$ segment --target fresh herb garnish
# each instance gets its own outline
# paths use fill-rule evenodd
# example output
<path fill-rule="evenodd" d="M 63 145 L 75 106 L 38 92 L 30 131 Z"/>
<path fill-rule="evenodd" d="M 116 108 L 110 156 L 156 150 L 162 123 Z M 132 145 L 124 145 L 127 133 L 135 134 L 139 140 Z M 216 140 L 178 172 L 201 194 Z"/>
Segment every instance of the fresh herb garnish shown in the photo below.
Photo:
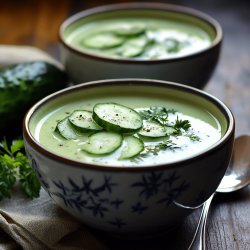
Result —
<path fill-rule="evenodd" d="M 200 137 L 194 134 L 195 133 L 190 133 L 189 135 L 188 133 L 188 138 L 189 136 L 190 140 L 195 141 L 201 141 Z"/>
<path fill-rule="evenodd" d="M 191 125 L 190 121 L 186 120 L 182 120 L 178 118 L 178 115 L 174 125 L 173 126 L 175 129 L 175 133 L 173 134 L 177 135 L 175 136 L 182 135 L 189 137 L 190 140 L 195 141 L 199 141 L 201 140 L 199 136 L 198 136 L 192 132 L 189 131 L 190 127 L 191 129 Z"/>
<path fill-rule="evenodd" d="M 174 114 L 176 111 L 172 109 L 168 109 L 164 107 L 150 107 L 150 108 L 145 110 L 139 111 L 139 113 L 143 119 L 156 122 L 163 126 L 168 126 L 168 116 L 171 112 L 172 113 Z"/>
<path fill-rule="evenodd" d="M 183 120 L 179 119 L 178 115 L 177 118 L 173 127 L 178 131 L 182 131 L 180 130 L 184 129 L 182 130 L 187 131 L 191 126 L 190 121 L 186 120 Z"/>
<path fill-rule="evenodd" d="M 40 188 L 40 183 L 35 174 L 35 173 L 30 165 L 27 157 L 24 152 L 24 145 L 23 140 L 14 140 L 9 148 L 8 144 L 5 138 L 0 144 L 0 200 L 7 197 L 10 198 L 12 189 L 14 186 L 17 180 L 19 180 L 21 187 L 23 191 L 27 196 L 31 198 L 39 196 Z"/>
<path fill-rule="evenodd" d="M 178 148 L 175 143 L 172 142 L 172 140 L 166 140 L 164 141 L 154 145 L 149 145 L 145 146 L 145 149 L 146 153 L 153 153 L 151 154 L 156 155 L 160 152 L 159 151 L 168 149 L 172 149 L 173 150 Z"/>
<path fill-rule="evenodd" d="M 191 124 L 189 120 L 183 120 L 178 117 L 178 114 L 176 119 L 174 122 L 170 122 L 168 118 L 169 118 L 169 114 L 175 114 L 176 110 L 172 109 L 168 109 L 164 107 L 150 107 L 149 109 L 141 110 L 139 112 L 140 116 L 141 114 L 142 119 L 155 122 L 166 128 L 168 127 L 173 128 L 173 132 L 167 136 L 171 135 L 176 137 L 181 136 L 186 136 L 190 138 L 190 140 L 195 141 L 200 141 L 200 137 L 194 134 L 191 129 Z M 151 146 L 153 145 L 147 146 L 145 147 L 146 153 L 144 154 L 148 155 L 146 154 L 150 152 L 156 155 L 157 155 L 159 151 L 167 149 L 174 149 L 178 147 L 174 144 L 173 144 L 171 140 L 168 140 L 163 142 L 156 145 Z"/>
<path fill-rule="evenodd" d="M 140 161 L 144 161 L 142 160 L 147 157 L 151 154 L 156 155 L 158 155 L 159 152 L 163 150 L 168 150 L 166 149 L 174 150 L 180 148 L 171 140 L 164 140 L 164 141 L 157 144 L 152 144 L 145 146 L 145 150 L 139 155 L 137 157 L 131 158 L 131 161 L 137 163 Z"/>

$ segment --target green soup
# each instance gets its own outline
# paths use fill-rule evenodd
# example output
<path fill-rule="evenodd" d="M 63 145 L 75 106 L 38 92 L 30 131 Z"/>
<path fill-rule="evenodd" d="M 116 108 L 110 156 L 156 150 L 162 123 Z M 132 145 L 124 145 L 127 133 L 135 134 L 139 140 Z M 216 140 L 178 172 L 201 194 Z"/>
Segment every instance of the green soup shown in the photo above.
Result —
<path fill-rule="evenodd" d="M 214 105 L 205 100 L 187 93 L 184 98 L 173 90 L 166 91 L 164 88 L 145 87 L 131 86 L 129 90 L 122 89 L 118 86 L 107 86 L 109 87 L 91 88 L 87 88 L 81 91 L 68 94 L 67 96 L 60 97 L 46 104 L 33 115 L 30 124 L 31 131 L 36 140 L 40 142 L 46 149 L 57 154 L 76 161 L 101 165 L 129 166 L 140 165 L 144 166 L 149 165 L 170 163 L 188 158 L 206 150 L 218 141 L 225 132 L 226 128 L 226 122 L 218 108 Z M 134 109 L 139 110 L 151 107 L 164 107 L 170 110 L 175 109 L 174 113 L 169 112 L 168 121 L 174 123 L 176 119 L 189 121 L 191 125 L 187 133 L 183 130 L 179 136 L 171 135 L 164 138 L 141 138 L 146 148 L 154 147 L 166 140 L 170 140 L 173 146 L 156 152 L 148 152 L 144 151 L 136 157 L 121 160 L 119 157 L 125 146 L 124 143 L 116 150 L 110 154 L 99 156 L 87 153 L 83 149 L 83 145 L 88 143 L 90 133 L 85 133 L 73 140 L 66 140 L 55 131 L 58 122 L 76 110 L 85 110 L 92 111 L 95 104 L 114 102 Z M 140 94 L 142 90 L 144 94 Z"/>
<path fill-rule="evenodd" d="M 211 32 L 208 28 L 204 29 L 200 21 L 194 20 L 190 17 L 185 20 L 181 20 L 177 18 L 168 16 L 163 18 L 160 15 L 144 17 L 140 12 L 137 17 L 136 13 L 127 17 L 122 15 L 120 18 L 116 16 L 112 17 L 105 15 L 92 20 L 80 21 L 69 27 L 65 35 L 67 43 L 76 48 L 85 52 L 97 55 L 114 58 L 123 58 L 147 60 L 148 59 L 157 59 L 174 58 L 192 54 L 205 49 L 210 46 L 213 38 Z"/>

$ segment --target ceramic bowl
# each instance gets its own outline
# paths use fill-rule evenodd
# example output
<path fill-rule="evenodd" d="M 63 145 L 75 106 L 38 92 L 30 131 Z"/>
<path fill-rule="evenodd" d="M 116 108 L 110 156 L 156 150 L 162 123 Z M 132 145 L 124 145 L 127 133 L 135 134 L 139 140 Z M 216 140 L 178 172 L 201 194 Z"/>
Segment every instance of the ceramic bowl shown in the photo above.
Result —
<path fill-rule="evenodd" d="M 62 23 L 59 31 L 61 59 L 66 69 L 73 81 L 77 83 L 96 80 L 120 78 L 134 78 L 157 79 L 177 82 L 199 88 L 203 88 L 209 79 L 214 70 L 218 60 L 222 39 L 222 30 L 219 24 L 212 18 L 196 10 L 184 7 L 160 3 L 126 3 L 120 4 L 108 5 L 82 11 L 70 17 Z M 202 50 L 181 56 L 164 59 L 148 59 L 142 60 L 134 58 L 127 59 L 121 58 L 114 58 L 97 54 L 84 50 L 80 49 L 72 43 L 71 36 L 76 29 L 86 24 L 90 24 L 94 21 L 108 20 L 110 18 L 159 18 L 162 20 L 171 20 L 186 24 L 194 25 L 194 27 L 203 31 L 208 35 L 211 41 L 210 45 Z"/>
<path fill-rule="evenodd" d="M 192 211 L 182 206 L 196 207 L 204 203 L 217 188 L 226 170 L 231 156 L 234 138 L 234 119 L 229 109 L 220 101 L 214 97 L 200 90 L 180 84 L 155 80 L 123 79 L 121 80 L 104 80 L 76 85 L 55 93 L 41 100 L 28 111 L 24 121 L 23 133 L 27 155 L 43 186 L 55 203 L 90 227 L 121 236 L 130 237 L 137 237 L 152 236 L 166 231 L 177 225 Z M 85 163 L 66 158 L 47 149 L 40 142 L 35 130 L 41 125 L 37 125 L 47 113 L 71 102 L 87 99 L 109 100 L 109 95 L 120 98 L 132 96 L 136 98 L 159 95 L 163 98 L 171 98 L 190 103 L 211 114 L 218 122 L 221 127 L 222 137 L 211 146 L 200 152 L 170 163 L 139 166 L 135 163 L 131 166 L 119 166 Z"/>

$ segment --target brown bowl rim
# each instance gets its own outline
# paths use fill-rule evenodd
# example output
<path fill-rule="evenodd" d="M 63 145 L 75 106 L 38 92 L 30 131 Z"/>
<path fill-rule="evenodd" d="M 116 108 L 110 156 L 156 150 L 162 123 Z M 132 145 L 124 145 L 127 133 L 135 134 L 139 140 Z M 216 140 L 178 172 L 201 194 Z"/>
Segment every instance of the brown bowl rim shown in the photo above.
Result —
<path fill-rule="evenodd" d="M 171 63 L 171 62 L 187 60 L 203 55 L 219 46 L 222 43 L 223 33 L 222 29 L 220 25 L 215 19 L 208 15 L 198 10 L 192 8 L 179 5 L 170 4 L 164 3 L 142 2 L 134 2 L 130 3 L 123 3 L 104 5 L 97 7 L 84 10 L 73 15 L 66 19 L 60 26 L 58 34 L 59 36 L 59 40 L 64 47 L 77 54 L 83 56 L 97 60 L 110 62 L 121 63 L 146 64 L 165 63 Z M 178 57 L 158 59 L 142 60 L 137 59 L 119 58 L 106 57 L 106 56 L 86 52 L 69 45 L 70 44 L 66 43 L 63 37 L 64 30 L 71 24 L 75 22 L 80 19 L 84 18 L 91 15 L 98 14 L 104 12 L 109 12 L 127 10 L 132 10 L 134 9 L 157 10 L 163 10 L 180 13 L 184 15 L 192 16 L 197 18 L 210 25 L 214 29 L 216 36 L 208 47 L 200 51 L 196 52 L 186 55 Z"/>
<path fill-rule="evenodd" d="M 27 112 L 23 121 L 23 137 L 33 148 L 45 156 L 68 165 L 72 167 L 103 170 L 122 171 L 135 171 L 159 170 L 181 166 L 191 163 L 193 161 L 209 155 L 220 148 L 234 137 L 235 127 L 235 122 L 233 114 L 227 106 L 221 101 L 207 92 L 188 86 L 177 83 L 150 79 L 142 79 L 128 78 L 126 79 L 114 79 L 94 81 L 72 86 L 56 92 L 44 98 L 31 107 L 28 112 Z M 83 88 L 93 88 L 101 86 L 125 85 L 131 86 L 135 85 L 152 86 L 156 86 L 170 88 L 191 93 L 192 94 L 200 96 L 206 99 L 218 107 L 221 112 L 225 115 L 228 123 L 228 127 L 226 132 L 219 141 L 203 151 L 193 156 L 171 163 L 159 164 L 152 166 L 125 166 L 105 165 L 86 163 L 65 158 L 48 150 L 39 143 L 32 135 L 29 129 L 29 123 L 30 119 L 35 112 L 38 109 L 48 102 L 67 93 L 73 92 Z"/>

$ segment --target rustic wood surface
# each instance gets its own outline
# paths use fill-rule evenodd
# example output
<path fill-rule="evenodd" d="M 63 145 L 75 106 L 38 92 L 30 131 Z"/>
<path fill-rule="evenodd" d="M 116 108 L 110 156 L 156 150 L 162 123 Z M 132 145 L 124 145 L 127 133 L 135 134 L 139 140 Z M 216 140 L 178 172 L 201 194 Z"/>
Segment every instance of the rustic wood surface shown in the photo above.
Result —
<path fill-rule="evenodd" d="M 223 28 L 224 32 L 224 38 L 220 61 L 216 70 L 205 90 L 224 101 L 234 113 L 236 121 L 236 135 L 246 134 L 250 134 L 250 2 L 246 0 L 230 1 L 222 0 L 220 1 L 179 0 L 167 2 L 184 5 L 198 9 L 212 16 L 219 21 Z M 0 1 L 0 44 L 15 45 L 26 45 L 38 47 L 53 56 L 54 58 L 59 59 L 58 41 L 58 27 L 63 20 L 74 13 L 87 8 L 109 3 L 122 2 L 124 1 L 103 1 L 99 0 L 85 1 L 56 0 L 52 1 L 42 0 L 33 1 L 21 0 L 9 0 L 7 1 Z M 219 249 L 226 250 L 246 250 L 250 249 L 250 187 L 233 194 L 223 195 L 216 195 L 210 211 L 208 225 L 207 250 Z M 180 249 L 186 249 L 195 230 L 199 216 L 200 209 L 188 217 L 188 219 L 179 227 L 168 235 L 156 240 L 132 242 L 104 239 L 103 240 L 110 249 Z"/>

